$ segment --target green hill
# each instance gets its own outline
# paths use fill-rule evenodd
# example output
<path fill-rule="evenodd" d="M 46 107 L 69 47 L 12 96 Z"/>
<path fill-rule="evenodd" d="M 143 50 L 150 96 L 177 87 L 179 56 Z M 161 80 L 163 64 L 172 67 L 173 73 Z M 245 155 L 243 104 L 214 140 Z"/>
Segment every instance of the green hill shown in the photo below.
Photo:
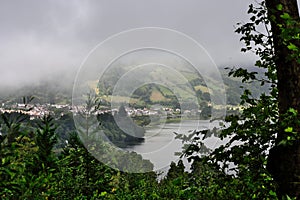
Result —
<path fill-rule="evenodd" d="M 216 95 L 213 92 L 210 94 L 204 79 L 199 74 L 188 71 L 180 71 L 181 75 L 185 78 L 186 83 L 182 80 L 177 80 L 177 76 L 171 76 L 166 72 L 159 70 L 153 71 L 148 74 L 148 84 L 140 84 L 139 80 L 143 80 L 143 76 L 135 75 L 136 79 L 128 84 L 124 84 L 123 88 L 117 95 L 113 95 L 114 88 L 118 82 L 126 72 L 126 70 L 122 68 L 109 70 L 100 80 L 91 80 L 86 83 L 90 88 L 94 90 L 97 95 L 103 99 L 103 102 L 110 104 L 112 97 L 117 103 L 128 102 L 135 107 L 141 107 L 141 108 L 157 104 L 163 105 L 175 108 L 179 106 L 179 102 L 186 103 L 195 102 L 195 96 L 198 105 L 204 105 L 211 101 L 211 95 Z M 71 104 L 72 90 L 73 85 L 71 83 L 63 84 L 52 79 L 49 79 L 29 86 L 22 87 L 9 93 L 2 92 L 0 98 L 1 102 L 17 102 L 22 103 L 22 96 L 35 96 L 34 103 Z M 226 92 L 227 104 L 234 105 L 238 105 L 240 101 L 240 96 L 244 90 L 240 87 L 248 88 L 253 92 L 253 96 L 257 96 L 262 92 L 266 90 L 257 83 L 248 84 L 242 84 L 239 79 L 230 77 L 227 76 L 228 72 L 220 69 L 225 86 Z M 221 90 L 222 89 L 218 82 L 210 79 L 210 86 L 216 91 Z M 139 86 L 131 94 L 125 93 L 137 85 Z M 122 95 L 122 90 L 124 91 Z"/>
<path fill-rule="evenodd" d="M 111 101 L 111 98 L 114 94 L 114 101 L 118 101 L 118 103 L 129 100 L 130 104 L 135 107 L 145 107 L 157 104 L 174 107 L 175 108 L 179 106 L 179 102 L 184 103 L 193 102 L 199 104 L 204 105 L 210 102 L 213 95 L 217 95 L 213 91 L 222 91 L 222 85 L 217 81 L 209 79 L 210 86 L 213 90 L 209 90 L 204 80 L 201 76 L 191 72 L 185 71 L 181 73 L 187 81 L 185 82 L 171 78 L 167 80 L 165 80 L 166 84 L 161 84 L 161 71 L 152 71 L 148 78 L 152 80 L 147 84 L 139 85 L 138 79 L 135 85 L 129 81 L 129 85 L 122 88 L 123 90 L 115 95 L 114 92 L 114 87 L 121 78 L 123 74 L 118 70 L 119 74 L 115 73 L 112 71 L 104 75 L 98 83 L 97 88 L 93 88 L 98 92 L 98 95 L 109 102 Z M 229 77 L 227 75 L 228 71 L 221 70 L 223 80 L 226 92 L 227 104 L 234 105 L 238 105 L 240 101 L 240 97 L 243 92 L 243 88 L 250 88 L 254 96 L 258 96 L 262 91 L 266 91 L 258 83 L 246 84 L 241 83 L 240 79 Z M 134 92 L 128 95 L 126 91 L 136 86 L 134 85 L 140 86 L 134 90 Z M 167 84 L 168 81 L 171 81 L 173 85 Z M 195 96 L 197 101 L 195 102 Z"/>

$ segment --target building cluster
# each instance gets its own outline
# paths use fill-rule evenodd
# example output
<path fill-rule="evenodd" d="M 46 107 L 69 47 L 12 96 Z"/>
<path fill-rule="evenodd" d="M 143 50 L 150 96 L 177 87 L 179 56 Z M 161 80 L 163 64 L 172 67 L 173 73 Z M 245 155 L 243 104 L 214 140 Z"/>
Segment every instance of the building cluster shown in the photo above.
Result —
<path fill-rule="evenodd" d="M 54 109 L 61 110 L 65 110 L 66 112 L 79 113 L 83 113 L 87 112 L 86 107 L 84 106 L 73 106 L 66 104 L 31 104 L 15 104 L 7 106 L 6 107 L 3 103 L 1 107 L 0 105 L 0 113 L 5 113 L 18 112 L 29 115 L 33 117 L 41 117 L 50 114 L 52 114 Z M 174 114 L 178 114 L 182 111 L 179 109 L 175 109 L 164 107 L 152 108 L 150 109 L 146 108 L 142 109 L 138 109 L 127 107 L 125 109 L 127 113 L 128 116 L 134 116 L 153 115 L 157 115 L 166 114 L 170 115 Z M 102 109 L 94 112 L 93 113 L 95 114 L 112 113 L 113 115 L 118 112 L 118 109 Z"/>
<path fill-rule="evenodd" d="M 147 109 L 149 108 L 139 109 L 128 107 L 126 107 L 125 110 L 128 116 L 133 116 L 131 117 L 138 116 L 143 116 L 168 114 L 169 115 L 176 114 L 180 114 L 180 109 L 164 108 L 155 108 Z M 114 115 L 119 112 L 119 109 L 115 108 L 111 109 L 104 109 L 105 108 L 92 112 L 93 114 L 98 115 L 96 114 L 112 113 L 112 115 Z M 71 112 L 75 113 L 83 113 L 87 112 L 84 106 L 77 106 L 72 108 Z"/>
<path fill-rule="evenodd" d="M 59 109 L 66 108 L 70 110 L 71 110 L 71 106 L 67 105 L 46 104 L 34 104 L 36 105 L 30 104 L 15 104 L 7 106 L 6 107 L 3 103 L 1 108 L 0 106 L 0 113 L 8 113 L 17 112 L 31 116 L 30 117 L 30 119 L 38 118 L 42 117 L 46 115 L 52 114 L 53 112 L 51 108 L 55 108 Z"/>
<path fill-rule="evenodd" d="M 76 115 L 78 113 L 87 113 L 86 106 L 73 106 L 66 104 L 34 104 L 36 105 L 30 104 L 15 104 L 8 106 L 2 104 L 2 108 L 0 105 L 0 114 L 5 112 L 9 113 L 14 112 L 18 112 L 29 115 L 33 118 L 43 117 L 44 115 L 54 114 L 54 110 L 59 110 L 62 115 L 68 112 L 70 112 Z M 140 116 L 163 115 L 176 115 L 180 114 L 187 115 L 196 115 L 202 112 L 199 110 L 185 110 L 181 111 L 180 109 L 172 109 L 172 108 L 157 106 L 159 107 L 153 107 L 149 108 L 139 109 L 128 107 L 124 108 L 128 116 Z M 91 112 L 90 113 L 95 115 L 99 114 L 108 113 L 116 114 L 119 110 L 117 108 L 111 109 L 106 108 L 102 108 L 102 109 Z"/>

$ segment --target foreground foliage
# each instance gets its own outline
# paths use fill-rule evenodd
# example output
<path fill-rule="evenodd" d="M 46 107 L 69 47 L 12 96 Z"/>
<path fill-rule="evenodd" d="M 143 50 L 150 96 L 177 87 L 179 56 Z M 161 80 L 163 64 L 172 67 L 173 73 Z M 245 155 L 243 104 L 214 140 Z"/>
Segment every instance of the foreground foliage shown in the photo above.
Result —
<path fill-rule="evenodd" d="M 251 174 L 245 174 L 243 179 L 240 177 L 234 177 L 222 172 L 217 166 L 203 161 L 194 161 L 190 172 L 186 172 L 182 161 L 171 164 L 169 172 L 162 180 L 158 181 L 158 175 L 153 172 L 147 173 L 126 173 L 115 170 L 101 163 L 90 154 L 81 142 L 76 133 L 70 133 L 68 140 L 68 144 L 62 149 L 54 149 L 56 140 L 57 142 L 55 120 L 51 117 L 45 117 L 34 124 L 28 120 L 21 121 L 15 120 L 20 118 L 19 114 L 2 116 L 9 123 L 1 123 L 1 130 L 8 130 L 1 137 L 0 156 L 1 160 L 0 167 L 0 195 L 1 199 L 226 199 L 259 198 L 264 197 L 265 193 L 254 193 L 258 191 L 257 184 L 262 182 Z M 266 187 L 264 192 L 269 192 L 267 186 L 261 185 L 260 187 Z M 15 137 L 8 140 L 12 133 Z M 248 177 L 246 181 L 244 177 Z M 252 188 L 248 186 L 252 184 Z"/>

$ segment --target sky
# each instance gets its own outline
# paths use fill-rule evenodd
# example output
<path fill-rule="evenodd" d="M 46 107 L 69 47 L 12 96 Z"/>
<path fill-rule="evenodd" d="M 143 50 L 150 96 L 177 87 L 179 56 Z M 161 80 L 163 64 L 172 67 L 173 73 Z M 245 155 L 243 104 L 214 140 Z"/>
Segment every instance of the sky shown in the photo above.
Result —
<path fill-rule="evenodd" d="M 242 45 L 239 41 L 240 36 L 234 33 L 234 27 L 237 22 L 248 21 L 246 11 L 251 0 L 185 0 L 113 0 L 70 0 L 66 1 L 56 0 L 28 0 L 24 1 L 10 0 L 0 0 L 0 78 L 1 82 L 0 87 L 9 87 L 15 85 L 33 84 L 38 81 L 57 76 L 57 74 L 64 75 L 72 80 L 84 59 L 95 46 L 107 38 L 122 31 L 134 28 L 147 27 L 159 27 L 173 29 L 188 35 L 194 39 L 204 47 L 218 66 L 231 66 L 235 64 L 246 64 L 253 63 L 253 56 L 241 54 L 240 49 Z"/>

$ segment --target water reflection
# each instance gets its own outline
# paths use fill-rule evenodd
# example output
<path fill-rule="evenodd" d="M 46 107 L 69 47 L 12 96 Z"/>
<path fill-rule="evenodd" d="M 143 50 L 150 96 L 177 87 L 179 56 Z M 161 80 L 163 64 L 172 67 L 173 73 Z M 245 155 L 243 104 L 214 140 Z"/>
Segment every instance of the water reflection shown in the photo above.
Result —
<path fill-rule="evenodd" d="M 175 156 L 175 152 L 181 152 L 183 144 L 182 144 L 181 140 L 175 139 L 175 133 L 189 135 L 192 131 L 196 130 L 198 131 L 207 129 L 211 129 L 215 127 L 220 127 L 220 121 L 211 122 L 208 120 L 185 120 L 180 123 L 167 123 L 163 125 L 159 125 L 150 127 L 146 127 L 145 139 L 144 143 L 126 148 L 126 150 L 130 151 L 134 151 L 142 155 L 143 159 L 149 159 L 154 165 L 154 171 L 165 171 L 169 166 L 172 161 L 177 162 L 179 158 L 178 156 Z M 211 149 L 218 147 L 220 145 L 225 143 L 218 138 L 213 136 L 203 140 L 205 145 Z"/>

